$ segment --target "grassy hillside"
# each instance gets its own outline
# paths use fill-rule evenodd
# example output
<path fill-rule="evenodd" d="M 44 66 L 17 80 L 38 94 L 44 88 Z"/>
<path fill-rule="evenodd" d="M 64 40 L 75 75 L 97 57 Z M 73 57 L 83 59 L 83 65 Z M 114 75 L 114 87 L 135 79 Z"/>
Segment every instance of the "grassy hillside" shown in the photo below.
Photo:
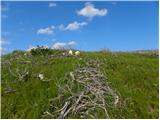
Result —
<path fill-rule="evenodd" d="M 61 91 L 57 85 L 62 87 L 69 83 L 71 84 L 70 80 L 69 73 L 75 70 L 80 66 L 85 66 L 86 62 L 90 60 L 98 59 L 100 62 L 100 70 L 106 78 L 104 82 L 110 86 L 115 92 L 119 96 L 119 100 L 116 106 L 111 105 L 106 108 L 110 118 L 158 118 L 159 108 L 158 110 L 159 102 L 159 95 L 158 97 L 159 90 L 159 86 L 158 82 L 159 78 L 158 57 L 140 54 L 128 53 L 95 52 L 82 52 L 80 56 L 66 56 L 62 55 L 65 51 L 61 51 L 54 50 L 50 51 L 46 51 L 41 54 L 38 52 L 32 52 L 32 54 L 26 52 L 22 52 L 18 51 L 2 56 L 1 61 L 1 118 L 56 118 L 54 111 L 59 109 L 63 107 L 65 100 L 69 95 Z M 97 115 L 97 118 L 106 118 L 102 111 L 96 111 L 96 110 L 92 113 Z M 81 118 L 80 114 L 69 114 L 64 118 Z M 64 96 L 53 103 L 50 101 L 60 95 L 61 94 Z M 44 79 L 40 80 L 38 77 L 39 73 L 44 75 Z M 79 88 L 73 85 L 74 87 L 74 91 L 78 92 Z M 47 110 L 48 116 L 42 117 Z M 105 104 L 110 103 L 105 98 Z M 54 108 L 51 106 L 54 104 Z"/>

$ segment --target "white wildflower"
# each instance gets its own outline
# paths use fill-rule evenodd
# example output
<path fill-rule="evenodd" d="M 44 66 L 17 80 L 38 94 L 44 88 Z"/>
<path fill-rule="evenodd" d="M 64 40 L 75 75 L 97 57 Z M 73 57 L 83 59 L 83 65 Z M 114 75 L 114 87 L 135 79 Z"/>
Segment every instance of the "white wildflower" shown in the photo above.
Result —
<path fill-rule="evenodd" d="M 72 50 L 69 50 L 69 55 L 73 55 L 73 54 Z"/>
<path fill-rule="evenodd" d="M 75 54 L 76 56 L 80 55 L 80 51 L 76 51 Z"/>
<path fill-rule="evenodd" d="M 44 79 L 44 75 L 43 74 L 39 74 L 38 77 L 40 80 Z"/>

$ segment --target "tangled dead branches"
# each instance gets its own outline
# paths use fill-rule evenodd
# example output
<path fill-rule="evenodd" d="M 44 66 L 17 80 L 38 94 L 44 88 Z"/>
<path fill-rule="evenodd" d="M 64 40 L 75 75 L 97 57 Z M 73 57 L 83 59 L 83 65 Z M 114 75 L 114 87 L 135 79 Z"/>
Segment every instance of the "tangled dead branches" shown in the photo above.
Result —
<path fill-rule="evenodd" d="M 112 90 L 106 82 L 106 79 L 100 70 L 100 61 L 98 60 L 91 60 L 87 62 L 85 66 L 81 66 L 73 72 L 70 72 L 70 76 L 71 80 L 67 80 L 70 81 L 62 87 L 63 86 L 57 85 L 60 91 L 63 91 L 63 94 L 69 94 L 69 95 L 64 101 L 63 107 L 57 110 L 53 110 L 50 114 L 48 111 L 43 114 L 43 118 L 44 118 L 48 115 L 53 115 L 49 117 L 53 117 L 55 118 L 57 117 L 61 119 L 65 118 L 70 115 L 77 115 L 81 117 L 79 118 L 99 118 L 99 116 L 94 113 L 101 112 L 104 116 L 106 118 L 110 118 L 108 113 L 108 109 L 106 109 L 110 106 L 114 106 L 118 103 L 119 99 L 118 95 Z M 53 101 L 52 99 L 52 103 L 56 103 L 55 98 Z M 61 99 L 58 95 L 58 99 Z M 54 107 L 53 104 L 50 106 Z"/>

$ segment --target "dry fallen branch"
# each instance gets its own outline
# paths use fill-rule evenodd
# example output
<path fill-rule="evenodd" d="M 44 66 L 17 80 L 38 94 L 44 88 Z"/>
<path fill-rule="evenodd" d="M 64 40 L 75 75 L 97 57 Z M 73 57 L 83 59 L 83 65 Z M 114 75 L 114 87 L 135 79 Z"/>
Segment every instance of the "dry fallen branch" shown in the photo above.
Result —
<path fill-rule="evenodd" d="M 70 102 L 69 101 L 65 102 L 65 103 L 63 107 L 60 111 L 61 111 L 59 117 L 57 118 L 62 119 L 64 118 L 66 114 L 65 114 L 68 106 Z"/>
<path fill-rule="evenodd" d="M 97 109 L 101 109 L 104 112 L 105 116 L 105 118 L 110 118 L 108 112 L 109 105 L 117 105 L 119 101 L 119 97 L 115 92 L 115 91 L 110 88 L 108 84 L 105 83 L 106 78 L 100 70 L 100 62 L 97 58 L 96 60 L 91 60 L 87 62 L 85 66 L 82 66 L 74 71 L 69 73 L 71 79 L 68 80 L 66 85 L 62 86 L 56 84 L 60 90 L 64 93 L 69 93 L 70 95 L 68 98 L 64 99 L 65 102 L 62 108 L 52 112 L 55 113 L 59 113 L 59 117 L 57 118 L 65 118 L 70 114 L 77 114 L 82 118 L 95 118 L 99 117 L 95 114 L 94 115 L 89 112 L 93 111 Z M 75 86 L 80 86 L 75 88 L 80 91 L 76 91 L 72 89 Z M 112 98 L 112 99 L 106 102 L 106 98 Z"/>

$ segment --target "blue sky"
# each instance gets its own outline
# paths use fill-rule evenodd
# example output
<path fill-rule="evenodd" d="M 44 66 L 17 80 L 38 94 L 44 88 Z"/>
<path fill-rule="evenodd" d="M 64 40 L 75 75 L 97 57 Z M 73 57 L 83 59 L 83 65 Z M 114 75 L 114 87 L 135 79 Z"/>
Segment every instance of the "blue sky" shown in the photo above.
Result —
<path fill-rule="evenodd" d="M 41 45 L 46 45 L 50 47 L 54 47 L 58 44 L 59 45 L 72 45 L 76 48 L 81 50 L 90 51 L 100 50 L 106 48 L 115 51 L 137 50 L 148 49 L 158 49 L 158 33 L 159 35 L 158 26 L 158 2 L 153 1 L 153 2 L 99 2 L 46 2 L 2 2 L 1 9 L 1 18 L 2 22 L 1 41 L 2 47 L 5 52 L 10 52 L 17 49 L 21 50 L 25 50 L 32 46 Z"/>

